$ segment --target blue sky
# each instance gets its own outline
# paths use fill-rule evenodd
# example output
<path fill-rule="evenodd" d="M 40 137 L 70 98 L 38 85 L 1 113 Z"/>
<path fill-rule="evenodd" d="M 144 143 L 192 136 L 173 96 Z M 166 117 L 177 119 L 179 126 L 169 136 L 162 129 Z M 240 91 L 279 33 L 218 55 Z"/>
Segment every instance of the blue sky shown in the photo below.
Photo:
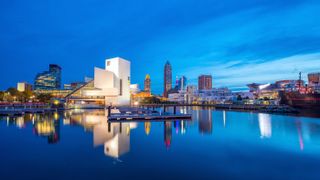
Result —
<path fill-rule="evenodd" d="M 5 89 L 10 86 L 14 86 L 19 81 L 25 81 L 32 82 L 37 72 L 46 70 L 49 63 L 57 63 L 63 67 L 63 82 L 82 81 L 84 76 L 93 76 L 93 67 L 104 67 L 104 59 L 117 56 L 129 59 L 132 63 L 132 83 L 139 83 L 141 88 L 145 74 L 150 73 L 152 80 L 152 88 L 155 93 L 162 93 L 163 85 L 163 66 L 168 59 L 173 67 L 173 77 L 183 75 L 188 78 L 190 84 L 196 84 L 197 76 L 205 73 L 212 74 L 214 78 L 213 83 L 215 87 L 229 87 L 235 90 L 242 90 L 246 84 L 253 82 L 267 83 L 282 79 L 296 79 L 299 71 L 303 71 L 305 79 L 308 72 L 320 71 L 320 1 L 312 0 L 290 0 L 285 1 L 277 0 L 185 0 L 176 1 L 168 0 L 134 0 L 111 1 L 105 0 L 68 0 L 36 0 L 30 1 L 18 0 L 4 1 L 0 7 L 0 42 L 1 74 L 0 89 Z"/>

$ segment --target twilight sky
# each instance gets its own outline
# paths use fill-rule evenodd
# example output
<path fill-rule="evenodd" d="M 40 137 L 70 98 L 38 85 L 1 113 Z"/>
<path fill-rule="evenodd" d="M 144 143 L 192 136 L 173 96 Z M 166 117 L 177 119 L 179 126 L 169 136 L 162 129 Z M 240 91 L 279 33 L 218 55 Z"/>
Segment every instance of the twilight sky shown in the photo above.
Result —
<path fill-rule="evenodd" d="M 303 72 L 305 79 L 308 72 L 320 71 L 320 0 L 314 0 L 179 0 L 121 0 L 117 1 L 105 0 L 34 0 L 30 1 L 22 0 L 2 1 L 0 8 L 0 44 L 1 74 L 0 89 L 5 89 L 11 86 L 15 86 L 18 81 L 26 81 L 32 83 L 36 73 L 47 69 L 49 63 L 59 64 L 63 69 L 63 83 L 83 80 L 84 76 L 93 76 L 93 66 L 104 67 L 104 59 L 119 56 L 131 61 L 132 73 L 132 83 L 139 83 L 142 89 L 144 77 L 148 72 L 151 76 L 153 93 L 162 93 L 163 85 L 163 66 L 168 59 L 173 67 L 173 77 L 183 75 L 189 79 L 189 84 L 196 84 L 198 74 L 212 74 L 214 78 L 213 83 L 214 87 L 228 87 L 234 90 L 242 90 L 246 84 L 254 82 L 266 83 L 284 79 L 297 79 L 299 70 Z"/>

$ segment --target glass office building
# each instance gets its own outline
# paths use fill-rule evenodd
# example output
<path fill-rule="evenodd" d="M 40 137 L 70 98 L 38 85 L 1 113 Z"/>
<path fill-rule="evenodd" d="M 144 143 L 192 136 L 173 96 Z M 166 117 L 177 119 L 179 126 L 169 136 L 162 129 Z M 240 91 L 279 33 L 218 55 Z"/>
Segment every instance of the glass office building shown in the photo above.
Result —
<path fill-rule="evenodd" d="M 41 73 L 38 73 L 35 78 L 34 89 L 37 90 L 47 90 L 60 89 L 61 87 L 61 67 L 55 64 L 50 64 L 49 67 L 49 71 L 45 71 Z"/>

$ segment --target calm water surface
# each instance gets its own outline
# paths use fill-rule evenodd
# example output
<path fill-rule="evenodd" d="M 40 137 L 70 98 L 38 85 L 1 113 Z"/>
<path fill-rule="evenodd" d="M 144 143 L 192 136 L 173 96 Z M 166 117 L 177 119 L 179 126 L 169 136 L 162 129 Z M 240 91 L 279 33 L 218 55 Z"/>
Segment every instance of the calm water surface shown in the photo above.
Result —
<path fill-rule="evenodd" d="M 179 109 L 181 113 L 192 113 L 194 119 L 187 121 L 149 122 L 129 123 L 108 123 L 104 111 L 92 110 L 88 111 L 78 110 L 42 115 L 33 115 L 29 114 L 22 117 L 0 117 L 0 179 L 140 179 L 296 179 L 320 179 L 320 118 L 299 117 L 258 113 L 223 111 L 187 107 Z"/>

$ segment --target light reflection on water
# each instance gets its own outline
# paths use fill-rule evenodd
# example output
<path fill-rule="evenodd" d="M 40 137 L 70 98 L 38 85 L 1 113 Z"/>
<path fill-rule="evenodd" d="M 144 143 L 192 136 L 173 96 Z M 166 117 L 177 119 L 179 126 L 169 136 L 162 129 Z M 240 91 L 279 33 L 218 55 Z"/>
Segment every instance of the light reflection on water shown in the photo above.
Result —
<path fill-rule="evenodd" d="M 297 117 L 259 113 L 223 111 L 218 111 L 209 108 L 189 107 L 181 107 L 179 113 L 192 113 L 192 120 L 152 122 L 148 121 L 144 122 L 118 122 L 112 123 L 108 122 L 105 110 L 75 110 L 58 113 L 41 115 L 35 114 L 28 114 L 22 117 L 1 117 L 0 128 L 0 133 L 4 128 L 15 127 L 23 129 L 31 130 L 34 135 L 46 138 L 48 143 L 53 146 L 58 145 L 64 140 L 71 144 L 77 145 L 81 139 L 74 141 L 67 140 L 68 138 L 63 136 L 64 132 L 71 132 L 75 134 L 84 133 L 92 135 L 90 143 L 95 151 L 101 154 L 100 148 L 103 148 L 103 155 L 112 160 L 116 159 L 124 163 L 135 163 L 131 161 L 140 161 L 136 157 L 138 153 L 140 156 L 149 155 L 154 158 L 155 164 L 165 161 L 166 154 L 175 153 L 180 156 L 184 155 L 193 161 L 200 161 L 191 156 L 197 150 L 208 157 L 208 163 L 214 160 L 229 165 L 245 155 L 247 151 L 258 152 L 263 152 L 267 149 L 274 154 L 281 155 L 283 153 L 301 154 L 302 158 L 311 157 L 318 161 L 320 154 L 320 118 Z M 1 141 L 4 141 L 4 136 L 10 136 L 11 128 L 6 134 L 2 133 Z M 250 167 L 244 160 L 241 165 L 241 168 Z M 76 127 L 83 129 L 83 132 L 75 131 L 71 130 Z M 142 145 L 146 150 L 136 152 Z M 157 149 L 159 142 L 164 150 Z M 218 155 L 222 153 L 229 155 L 225 157 Z M 277 163 L 289 163 L 287 162 L 274 162 Z M 157 154 L 152 152 L 157 150 Z M 229 156 L 234 158 L 230 160 Z M 198 147 L 202 149 L 194 149 Z M 153 145 L 150 144 L 152 140 Z"/>

